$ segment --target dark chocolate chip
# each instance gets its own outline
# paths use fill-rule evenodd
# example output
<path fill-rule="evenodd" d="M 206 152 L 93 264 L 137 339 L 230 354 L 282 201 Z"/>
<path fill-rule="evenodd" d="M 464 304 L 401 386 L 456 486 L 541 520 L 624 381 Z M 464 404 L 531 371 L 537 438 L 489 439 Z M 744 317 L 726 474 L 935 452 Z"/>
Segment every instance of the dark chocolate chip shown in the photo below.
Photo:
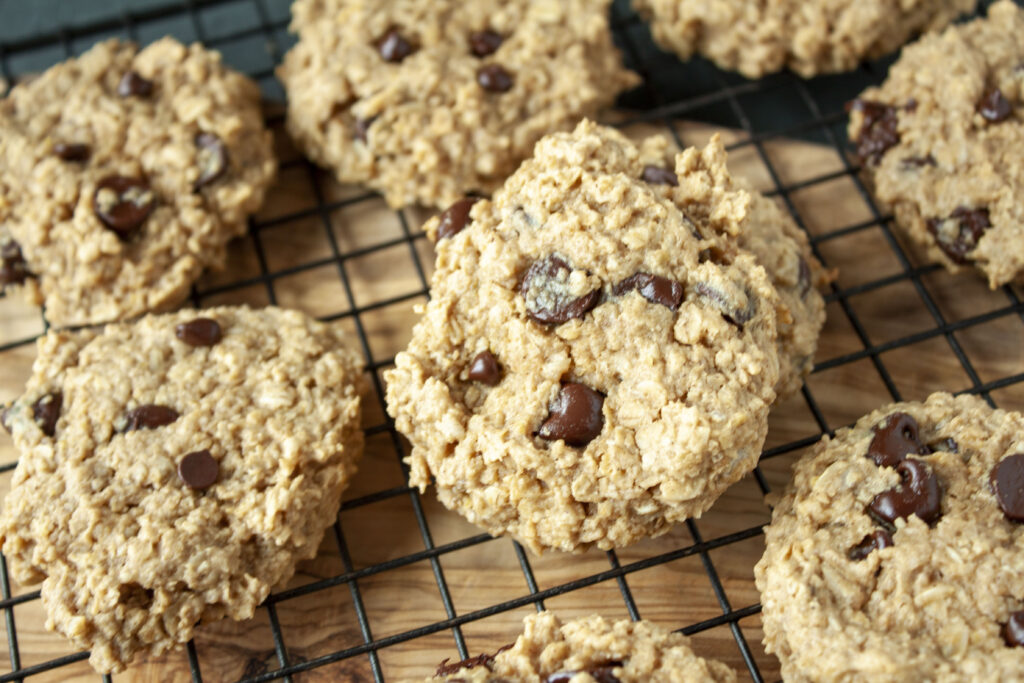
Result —
<path fill-rule="evenodd" d="M 46 436 L 50 437 L 54 436 L 56 424 L 60 415 L 62 404 L 62 392 L 54 392 L 45 395 L 36 400 L 32 405 L 33 418 L 35 422 Z"/>
<path fill-rule="evenodd" d="M 896 520 L 915 515 L 927 523 L 935 522 L 941 515 L 941 494 L 938 480 L 926 463 L 913 459 L 904 459 L 895 466 L 901 477 L 901 483 L 895 488 L 878 494 L 868 506 L 868 514 L 882 524 L 891 527 Z"/>
<path fill-rule="evenodd" d="M 52 150 L 54 154 L 62 160 L 72 162 L 78 162 L 87 160 L 91 153 L 91 148 L 88 144 L 59 142 L 54 144 Z"/>
<path fill-rule="evenodd" d="M 355 137 L 364 143 L 366 143 L 368 139 L 368 132 L 371 125 L 377 120 L 378 116 L 374 116 L 367 119 L 360 118 L 356 118 L 354 123 Z"/>
<path fill-rule="evenodd" d="M 127 239 L 143 224 L 153 210 L 156 198 L 145 180 L 117 175 L 104 177 L 97 185 L 93 199 L 94 212 L 104 225 L 118 234 L 121 239 Z"/>
<path fill-rule="evenodd" d="M 875 530 L 864 538 L 862 541 L 848 551 L 848 558 L 855 561 L 860 561 L 866 558 L 871 552 L 894 545 L 892 537 L 887 530 Z"/>
<path fill-rule="evenodd" d="M 604 417 L 602 411 L 604 396 L 598 392 L 580 383 L 568 382 L 563 384 L 557 397 L 552 405 L 548 416 L 540 427 L 538 435 L 545 440 L 562 440 L 572 446 L 585 446 L 601 432 L 604 422 Z"/>
<path fill-rule="evenodd" d="M 643 170 L 642 175 L 642 179 L 647 183 L 656 185 L 663 184 L 674 186 L 679 186 L 678 178 L 673 169 L 663 167 L 654 165 L 646 165 Z"/>
<path fill-rule="evenodd" d="M 500 648 L 492 655 L 484 653 L 455 662 L 450 663 L 447 657 L 437 668 L 435 675 L 437 677 L 453 675 L 464 669 L 472 669 L 478 667 L 484 667 L 491 671 L 496 656 L 505 651 L 511 648 L 514 644 L 509 644 Z"/>
<path fill-rule="evenodd" d="M 23 283 L 31 275 L 27 263 L 24 259 L 19 244 L 12 239 L 0 245 L 0 287 L 7 285 Z"/>
<path fill-rule="evenodd" d="M 468 378 L 473 381 L 477 381 L 490 386 L 495 386 L 500 382 L 501 376 L 501 369 L 495 356 L 488 350 L 484 350 L 476 355 L 472 361 L 468 373 Z"/>
<path fill-rule="evenodd" d="M 178 464 L 179 477 L 186 486 L 195 490 L 203 490 L 215 483 L 219 474 L 219 463 L 212 455 L 209 450 L 204 449 L 186 454 Z"/>
<path fill-rule="evenodd" d="M 984 119 L 992 123 L 998 123 L 1006 120 L 1012 115 L 1013 109 L 1012 105 L 1005 97 L 999 88 L 995 87 L 987 91 L 983 96 L 978 105 L 978 111 Z"/>
<path fill-rule="evenodd" d="M 477 81 L 481 88 L 488 92 L 497 93 L 503 93 L 509 91 L 513 86 L 514 80 L 511 74 L 501 66 L 497 64 L 490 64 L 480 67 L 477 72 Z"/>
<path fill-rule="evenodd" d="M 614 675 L 613 670 L 617 667 L 622 667 L 622 661 L 609 661 L 593 667 L 579 670 L 552 673 L 545 679 L 545 683 L 567 683 L 575 676 L 582 673 L 588 674 L 598 683 L 621 683 L 620 679 Z"/>
<path fill-rule="evenodd" d="M 886 151 L 899 143 L 900 139 L 898 129 L 898 108 L 894 106 L 875 101 L 865 100 L 858 98 L 848 105 L 848 110 L 859 111 L 863 113 L 863 123 L 854 141 L 857 146 L 857 152 L 862 162 L 878 163 Z"/>
<path fill-rule="evenodd" d="M 1024 521 L 1024 454 L 1018 453 L 1007 456 L 994 466 L 990 475 L 990 483 L 999 505 L 1004 514 L 1008 519 L 1019 522 Z"/>
<path fill-rule="evenodd" d="M 192 187 L 196 190 L 222 177 L 227 169 L 229 162 L 227 149 L 219 137 L 211 133 L 204 132 L 197 135 L 194 141 L 197 148 L 197 160 L 200 171 L 199 176 Z"/>
<path fill-rule="evenodd" d="M 528 270 L 520 286 L 520 292 L 526 300 L 527 311 L 531 318 L 539 322 L 549 324 L 561 324 L 575 318 L 581 318 L 598 303 L 601 295 L 600 289 L 596 289 L 578 297 L 566 291 L 572 269 L 566 261 L 554 254 L 544 259 L 534 262 Z"/>
<path fill-rule="evenodd" d="M 811 273 L 809 265 L 803 257 L 800 257 L 798 264 L 798 286 L 801 297 L 805 297 L 811 289 Z"/>
<path fill-rule="evenodd" d="M 1024 646 L 1024 611 L 1017 611 L 1010 614 L 1008 622 L 1004 624 L 1001 632 L 1005 643 L 1011 647 L 1019 647 Z"/>
<path fill-rule="evenodd" d="M 414 48 L 412 44 L 400 34 L 397 29 L 392 28 L 379 39 L 376 43 L 380 56 L 386 61 L 392 63 L 399 63 L 414 52 Z"/>
<path fill-rule="evenodd" d="M 621 296 L 631 291 L 636 290 L 647 300 L 653 303 L 662 305 L 674 311 L 678 309 L 685 292 L 684 286 L 682 283 L 659 276 L 641 272 L 628 277 L 613 288 L 613 295 Z"/>
<path fill-rule="evenodd" d="M 124 416 L 125 424 L 122 430 L 126 432 L 141 429 L 152 429 L 170 424 L 178 419 L 179 413 L 171 407 L 155 404 L 144 404 L 126 412 Z"/>
<path fill-rule="evenodd" d="M 437 239 L 439 240 L 454 236 L 463 230 L 469 224 L 469 215 L 471 207 L 481 199 L 474 197 L 467 197 L 457 201 L 442 213 L 437 231 Z"/>
<path fill-rule="evenodd" d="M 868 448 L 867 457 L 871 458 L 878 466 L 894 467 L 909 454 L 920 455 L 929 454 L 929 450 L 920 439 L 918 422 L 911 416 L 902 412 L 896 412 L 889 415 L 880 423 L 874 427 L 874 436 Z"/>
<path fill-rule="evenodd" d="M 954 210 L 949 219 L 933 218 L 927 220 L 926 226 L 930 233 L 934 236 L 939 247 L 950 259 L 959 264 L 966 264 L 970 260 L 968 256 L 976 247 L 979 240 L 983 234 L 991 226 L 988 209 L 971 209 L 961 206 Z M 950 231 L 950 224 L 946 221 L 954 221 L 956 232 Z"/>
<path fill-rule="evenodd" d="M 740 308 L 737 301 L 733 301 L 728 295 L 710 284 L 701 282 L 695 286 L 697 294 L 703 299 L 709 301 L 719 310 L 726 321 L 736 326 L 742 331 L 745 324 L 751 320 L 756 312 L 756 302 L 753 298 L 749 298 L 745 308 Z"/>
<path fill-rule="evenodd" d="M 491 55 L 499 49 L 503 42 L 503 35 L 490 29 L 472 33 L 469 38 L 470 49 L 473 54 L 478 57 L 485 57 Z"/>
<path fill-rule="evenodd" d="M 143 97 L 147 97 L 152 93 L 153 87 L 153 82 L 143 77 L 135 71 L 127 71 L 119 82 L 117 89 L 118 95 L 125 97 L 134 96 Z"/>
<path fill-rule="evenodd" d="M 178 324 L 175 329 L 176 336 L 182 341 L 192 346 L 213 346 L 222 339 L 222 331 L 218 321 L 208 318 L 197 318 L 185 323 Z"/>

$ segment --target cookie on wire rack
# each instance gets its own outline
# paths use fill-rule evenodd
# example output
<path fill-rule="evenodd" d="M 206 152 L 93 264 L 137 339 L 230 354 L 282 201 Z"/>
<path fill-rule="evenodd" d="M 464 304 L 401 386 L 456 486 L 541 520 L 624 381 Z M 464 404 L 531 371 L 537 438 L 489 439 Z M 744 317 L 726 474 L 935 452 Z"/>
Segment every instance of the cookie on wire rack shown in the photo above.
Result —
<path fill-rule="evenodd" d="M 188 642 L 199 620 L 248 619 L 272 588 L 291 578 L 297 561 L 314 556 L 326 528 L 334 522 L 340 498 L 361 454 L 360 406 L 361 364 L 337 331 L 295 311 L 224 307 L 147 316 L 132 324 L 114 323 L 99 331 L 50 332 L 38 340 L 38 356 L 23 395 L 3 411 L 2 423 L 11 433 L 20 458 L 0 518 L 0 540 L 14 579 L 23 584 L 39 583 L 49 629 L 59 631 L 78 647 L 91 649 L 90 663 L 100 672 L 120 671 L 139 653 L 159 654 Z"/>
<path fill-rule="evenodd" d="M 270 132 L 264 128 L 258 87 L 250 79 L 222 65 L 219 55 L 196 44 L 187 47 L 167 37 L 140 50 L 133 44 L 112 40 L 99 43 L 81 56 L 61 63 L 15 88 L 0 102 L 0 288 L 24 290 L 31 302 L 44 305 L 48 322 L 58 327 L 102 323 L 170 309 L 181 303 L 204 268 L 224 266 L 227 241 L 245 231 L 247 216 L 258 208 L 276 170 Z"/>

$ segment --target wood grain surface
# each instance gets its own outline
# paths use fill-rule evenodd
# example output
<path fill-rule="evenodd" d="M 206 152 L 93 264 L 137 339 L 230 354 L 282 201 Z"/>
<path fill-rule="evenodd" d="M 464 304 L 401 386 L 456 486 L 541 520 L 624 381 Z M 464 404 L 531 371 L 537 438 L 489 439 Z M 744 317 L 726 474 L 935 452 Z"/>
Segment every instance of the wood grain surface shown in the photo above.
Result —
<path fill-rule="evenodd" d="M 893 398 L 920 399 L 937 390 L 963 391 L 1024 372 L 1024 312 L 1008 291 L 990 291 L 973 273 L 955 277 L 925 265 L 885 233 L 834 148 L 780 139 L 763 141 L 764 156 L 739 133 L 721 131 L 731 146 L 730 167 L 766 191 L 776 188 L 764 159 L 788 190 L 785 197 L 814 237 L 826 265 L 839 269 L 837 288 L 846 294 L 831 299 L 817 357 L 819 368 L 808 380 L 809 397 L 798 395 L 775 409 L 760 471 L 774 491 L 786 485 L 792 463 L 804 450 L 778 447 L 795 442 L 810 442 Z M 354 604 L 361 600 L 373 639 L 387 639 L 449 618 L 438 578 L 443 577 L 454 615 L 463 615 L 531 595 L 514 546 L 508 539 L 482 540 L 433 556 L 424 550 L 478 536 L 481 532 L 439 505 L 430 491 L 421 496 L 406 491 L 393 440 L 386 430 L 380 396 L 365 395 L 365 426 L 371 431 L 363 464 L 345 498 L 351 501 L 383 491 L 399 490 L 375 502 L 343 508 L 339 536 L 328 534 L 316 559 L 301 564 L 283 599 L 244 623 L 222 622 L 200 626 L 194 648 L 203 681 L 230 681 L 278 668 L 271 623 L 278 622 L 290 664 L 305 661 L 365 643 Z M 408 232 L 416 236 L 429 212 L 414 209 L 395 214 L 378 197 L 357 201 L 365 191 L 335 184 L 325 173 L 310 170 L 279 133 L 279 153 L 284 162 L 279 181 L 258 217 L 259 233 L 234 242 L 227 271 L 204 275 L 194 304 L 275 303 L 329 318 L 351 333 L 352 348 L 361 348 L 357 332 L 361 327 L 378 372 L 407 343 L 414 322 L 413 305 L 424 299 L 418 268 L 429 274 L 433 255 L 428 240 L 402 241 Z M 622 590 L 631 593 L 640 617 L 677 629 L 759 603 L 751 572 L 764 547 L 759 528 L 771 513 L 752 474 L 728 491 L 702 519 L 616 553 L 556 554 L 528 558 L 540 591 L 586 579 L 584 587 L 554 593 L 544 604 L 567 618 L 597 612 L 612 618 L 629 617 Z M 0 298 L 0 344 L 26 341 L 0 353 L 0 403 L 16 398 L 28 376 L 42 322 L 39 311 L 12 297 Z M 446 657 L 459 658 L 451 628 L 399 641 L 378 650 L 379 664 L 386 680 L 428 675 Z M 15 623 L 22 668 L 75 653 L 60 636 L 47 632 L 39 599 L 18 603 L 0 626 L 9 645 L 8 623 Z M 532 603 L 463 624 L 461 631 L 471 654 L 490 651 L 513 640 Z M 136 662 L 114 681 L 190 680 L 188 655 L 181 652 Z M 728 623 L 697 632 L 692 638 L 697 652 L 724 660 L 748 676 L 740 645 Z M 373 681 L 369 655 L 363 654 L 292 676 L 295 681 Z M 778 662 L 762 651 L 760 617 L 754 610 L 737 624 L 766 681 L 778 679 Z M 100 680 L 83 660 L 29 678 L 33 681 Z M 1024 410 L 1024 383 L 996 387 L 989 395 L 999 407 Z M 706 126 L 679 123 L 676 130 L 685 144 L 703 144 L 715 130 Z M 710 542 L 709 552 L 683 552 L 669 561 L 643 562 L 698 541 Z M 17 459 L 9 437 L 0 431 L 0 463 Z M 351 577 L 350 573 L 418 553 L 423 556 Z M 304 594 L 301 587 L 340 576 L 332 585 Z M 9 648 L 0 648 L 0 673 L 11 670 Z M 630 569 L 621 582 L 607 573 L 617 563 Z M 747 530 L 744 540 L 720 545 L 716 539 Z M 638 125 L 626 129 L 636 136 L 665 129 Z M 11 585 L 12 596 L 30 594 L 39 587 Z M 710 568 L 725 590 L 719 597 L 711 587 Z M 0 494 L 9 488 L 11 473 L 0 476 Z M 422 508 L 428 527 L 417 524 L 416 506 Z"/>

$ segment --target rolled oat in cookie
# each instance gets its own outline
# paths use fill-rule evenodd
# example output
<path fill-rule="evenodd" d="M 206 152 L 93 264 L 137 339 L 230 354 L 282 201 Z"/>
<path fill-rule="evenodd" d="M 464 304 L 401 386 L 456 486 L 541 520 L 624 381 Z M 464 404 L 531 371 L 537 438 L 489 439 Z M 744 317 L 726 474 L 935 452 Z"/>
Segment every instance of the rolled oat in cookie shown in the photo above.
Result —
<path fill-rule="evenodd" d="M 923 402 L 898 403 L 879 409 L 818 444 L 796 464 L 794 479 L 776 507 L 766 532 L 766 552 L 755 568 L 756 583 L 761 592 L 766 650 L 779 656 L 785 681 L 1020 681 L 1024 663 L 1024 414 L 992 409 L 980 398 L 936 393 Z"/>
<path fill-rule="evenodd" d="M 777 316 L 783 305 L 764 268 L 731 237 L 745 228 L 756 203 L 748 190 L 734 184 L 726 168 L 724 148 L 717 138 L 703 150 L 689 149 L 674 159 L 678 186 L 646 180 L 642 152 L 618 132 L 584 120 L 574 132 L 549 135 L 492 199 L 456 205 L 425 226 L 438 243 L 430 300 L 408 346 L 386 374 L 388 410 L 411 443 L 411 483 L 424 489 L 433 480 L 441 502 L 492 533 L 511 535 L 534 551 L 619 547 L 668 530 L 672 524 L 701 514 L 730 485 L 752 470 L 762 446 L 779 376 Z"/>
<path fill-rule="evenodd" d="M 1024 279 L 1024 166 L 1018 152 L 1024 141 L 1024 9 L 1007 0 L 991 4 L 988 16 L 926 36 L 904 49 L 882 86 L 869 88 L 850 104 L 849 137 L 853 140 L 879 200 L 891 206 L 898 225 L 932 258 L 954 273 L 972 265 L 982 271 L 992 288 Z"/>
<path fill-rule="evenodd" d="M 340 498 L 361 454 L 360 407 L 361 363 L 336 330 L 294 311 L 226 307 L 147 316 L 132 324 L 112 324 L 100 331 L 50 332 L 38 341 L 38 356 L 23 395 L 3 411 L 2 423 L 11 433 L 20 458 L 0 519 L 0 542 L 14 578 L 22 584 L 40 583 L 48 628 L 62 633 L 77 647 L 91 649 L 90 663 L 100 672 L 120 671 L 139 653 L 160 654 L 192 639 L 198 621 L 249 618 L 271 589 L 292 577 L 296 561 L 313 557 L 326 528 L 334 522 Z"/>
<path fill-rule="evenodd" d="M 697 656 L 691 649 L 689 639 L 681 634 L 668 631 L 649 622 L 622 620 L 612 622 L 596 615 L 563 622 L 549 611 L 524 618 L 524 631 L 513 644 L 501 648 L 493 655 L 483 654 L 457 662 L 444 661 L 437 669 L 436 675 L 421 682 L 445 681 L 449 683 L 558 683 L 593 681 L 600 683 L 732 683 L 737 680 L 736 673 L 725 664 Z"/>
<path fill-rule="evenodd" d="M 550 132 L 569 129 L 581 119 L 612 103 L 617 93 L 639 83 L 638 77 L 623 68 L 608 26 L 609 0 L 347 0 L 300 0 L 294 3 L 291 29 L 300 36 L 298 44 L 286 55 L 278 74 L 289 93 L 288 129 L 307 156 L 333 171 L 341 182 L 364 184 L 381 192 L 393 207 L 419 203 L 443 208 L 470 192 L 492 192 L 529 155 L 537 139 Z"/>
<path fill-rule="evenodd" d="M 22 288 L 32 302 L 45 305 L 47 321 L 61 327 L 121 320 L 178 306 L 204 268 L 223 266 L 227 241 L 244 232 L 246 217 L 258 208 L 276 169 L 269 131 L 264 128 L 258 87 L 246 77 L 222 65 L 219 54 L 164 38 L 139 51 L 135 45 L 114 40 L 99 43 L 81 56 L 56 65 L 38 77 L 17 86 L 0 103 L 0 288 Z"/>

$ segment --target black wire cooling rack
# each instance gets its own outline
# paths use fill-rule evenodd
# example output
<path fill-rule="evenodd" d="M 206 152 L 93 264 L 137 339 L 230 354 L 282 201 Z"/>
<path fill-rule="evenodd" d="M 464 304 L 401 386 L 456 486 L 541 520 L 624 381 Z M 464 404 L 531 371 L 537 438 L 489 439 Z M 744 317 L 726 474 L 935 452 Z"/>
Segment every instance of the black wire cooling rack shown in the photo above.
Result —
<path fill-rule="evenodd" d="M 805 81 L 785 72 L 752 82 L 721 71 L 699 59 L 685 65 L 652 46 L 647 28 L 625 1 L 617 0 L 612 11 L 614 33 L 629 65 L 644 76 L 644 85 L 621 98 L 630 123 L 666 128 L 680 144 L 680 121 L 701 120 L 737 131 L 729 153 L 752 156 L 764 167 L 767 193 L 776 196 L 802 228 L 809 225 L 799 194 L 841 181 L 849 187 L 864 220 L 809 231 L 816 254 L 828 266 L 845 259 L 845 241 L 870 237 L 868 252 L 883 253 L 891 265 L 876 273 L 873 259 L 867 271 L 832 285 L 828 295 L 830 323 L 848 331 L 845 345 L 823 352 L 800 397 L 810 418 L 804 435 L 768 443 L 749 495 L 757 502 L 771 489 L 766 471 L 779 456 L 793 456 L 857 416 L 832 412 L 821 397 L 834 392 L 834 371 L 842 371 L 840 392 L 861 393 L 866 408 L 903 398 L 903 369 L 924 345 L 959 369 L 963 385 L 947 388 L 978 394 L 994 406 L 1024 408 L 1024 307 L 1019 289 L 1008 287 L 979 295 L 984 303 L 966 311 L 956 305 L 965 288 L 981 289 L 969 274 L 954 279 L 935 265 L 921 264 L 891 230 L 891 217 L 874 203 L 848 153 L 842 104 L 869 84 L 881 82 L 890 59 L 866 65 L 854 73 Z M 701 534 L 706 520 L 688 521 L 674 548 L 659 544 L 654 554 L 598 553 L 606 567 L 582 562 L 575 576 L 542 588 L 533 569 L 536 563 L 517 543 L 471 532 L 437 544 L 425 508 L 432 502 L 400 481 L 396 485 L 348 497 L 324 547 L 333 560 L 320 575 L 271 595 L 262 608 L 270 633 L 267 659 L 250 658 L 241 669 L 241 681 L 300 680 L 331 670 L 330 680 L 381 681 L 392 677 L 381 662 L 391 647 L 448 632 L 454 644 L 426 657 L 423 675 L 444 656 L 472 656 L 464 630 L 477 621 L 522 608 L 544 609 L 545 602 L 599 585 L 614 585 L 630 618 L 642 618 L 642 595 L 629 585 L 644 571 L 688 558 L 699 564 L 707 578 L 716 613 L 695 623 L 674 623 L 681 632 L 697 636 L 712 629 L 727 628 L 752 680 L 763 681 L 766 658 L 750 631 L 761 608 L 756 600 L 739 603 L 721 574 L 722 552 L 761 535 L 761 523 L 724 533 Z M 377 423 L 367 426 L 367 436 L 400 462 L 405 445 L 385 416 L 380 371 L 391 365 L 394 353 L 380 353 L 366 319 L 376 311 L 426 298 L 430 251 L 414 211 L 393 212 L 400 232 L 370 245 L 350 245 L 332 229 L 332 215 L 380 200 L 375 194 L 355 192 L 337 198 L 325 189 L 324 174 L 299 157 L 282 162 L 282 171 L 308 186 L 309 204 L 283 215 L 250 220 L 248 237 L 254 260 L 250 276 L 228 281 L 205 281 L 192 292 L 193 305 L 211 305 L 255 289 L 265 303 L 292 303 L 279 297 L 281 281 L 319 269 L 333 269 L 340 285 L 336 308 L 321 299 L 316 312 L 322 319 L 342 321 L 353 329 L 372 375 Z M 294 39 L 287 34 L 288 0 L 114 0 L 106 6 L 95 3 L 62 25 L 44 17 L 22 33 L 0 26 L 0 76 L 10 83 L 84 50 L 99 40 L 115 35 L 145 43 L 167 34 L 222 50 L 227 62 L 253 76 L 270 101 L 284 99 L 272 70 Z M 444 615 L 382 637 L 374 633 L 375 614 L 360 588 L 372 579 L 411 565 L 429 566 Z M 510 545 L 527 590 L 495 592 L 494 603 L 459 611 L 443 561 L 454 554 L 487 543 Z M 368 563 L 354 563 L 343 522 L 383 501 L 405 498 L 423 550 Z M 292 623 L 286 624 L 278 613 L 294 600 L 347 589 L 356 642 L 338 647 L 329 642 L 307 656 L 290 649 Z M 39 601 L 39 590 L 13 595 L 5 561 L 0 561 L 0 603 L 9 656 L 9 671 L 0 675 L 0 683 L 36 677 L 60 679 L 89 655 L 85 651 L 23 666 L 15 609 Z M 374 297 L 355 292 L 351 270 L 358 259 L 393 254 L 405 250 L 418 285 L 406 293 Z M 276 268 L 266 233 L 302 220 L 325 232 L 327 249 Z M 773 143 L 801 139 L 832 149 L 838 162 L 834 169 L 791 180 L 771 153 Z M 917 323 L 901 329 L 906 333 L 879 335 L 873 320 L 864 319 L 864 299 L 898 300 L 917 309 Z M 216 680 L 193 642 L 184 653 L 188 665 L 179 670 L 194 681 Z M 0 342 L 0 354 L 29 353 L 37 332 Z M 0 3 L 0 25 L 28 9 L 27 2 Z M 267 123 L 279 130 L 283 119 L 278 106 Z M 162 678 L 160 674 L 129 669 L 128 676 Z M 366 667 L 330 668 L 358 658 Z M 14 462 L 0 467 L 9 478 Z M 89 678 L 79 666 L 73 675 Z"/>

